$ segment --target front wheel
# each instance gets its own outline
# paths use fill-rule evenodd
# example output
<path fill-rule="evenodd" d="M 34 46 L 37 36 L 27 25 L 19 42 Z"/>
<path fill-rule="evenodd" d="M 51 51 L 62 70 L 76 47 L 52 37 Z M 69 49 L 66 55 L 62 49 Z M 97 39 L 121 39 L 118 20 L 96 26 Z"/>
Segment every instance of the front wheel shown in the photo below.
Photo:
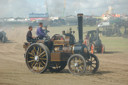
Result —
<path fill-rule="evenodd" d="M 75 75 L 83 75 L 81 74 L 85 73 L 86 69 L 86 63 L 85 59 L 82 55 L 78 54 L 75 54 L 71 56 L 68 60 L 68 64 L 69 72 Z"/>

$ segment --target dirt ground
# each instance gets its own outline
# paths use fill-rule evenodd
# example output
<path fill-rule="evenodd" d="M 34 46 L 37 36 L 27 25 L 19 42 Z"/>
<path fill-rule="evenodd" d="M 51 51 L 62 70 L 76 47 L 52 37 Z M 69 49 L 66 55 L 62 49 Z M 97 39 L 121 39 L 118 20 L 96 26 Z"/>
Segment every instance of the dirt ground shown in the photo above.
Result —
<path fill-rule="evenodd" d="M 27 30 L 27 28 L 23 27 L 17 28 L 17 27 L 6 30 L 8 29 L 4 30 L 7 32 L 8 39 L 11 41 L 9 43 L 5 43 L 5 44 L 0 43 L 0 85 L 128 85 L 128 49 L 127 51 L 128 46 L 127 46 L 123 46 L 128 43 L 128 39 L 117 38 L 105 38 L 103 39 L 105 43 L 106 49 L 106 53 L 104 54 L 96 54 L 98 57 L 100 61 L 100 67 L 97 73 L 92 75 L 86 75 L 86 74 L 82 76 L 75 76 L 69 73 L 67 67 L 62 72 L 58 73 L 54 73 L 46 72 L 43 74 L 35 74 L 29 71 L 25 63 L 24 56 L 25 50 L 24 52 L 23 45 L 24 41 L 25 43 L 25 38 Z M 60 33 L 63 30 L 58 28 L 54 29 L 50 28 L 52 29 L 49 30 L 53 32 L 49 34 L 51 35 L 56 33 Z M 117 40 L 118 39 L 119 41 L 120 42 L 112 43 L 113 44 L 112 46 L 105 42 L 109 42 L 112 40 L 115 41 L 113 39 Z M 124 44 L 120 46 L 117 45 L 120 43 Z M 121 41 L 124 40 L 123 42 Z"/>

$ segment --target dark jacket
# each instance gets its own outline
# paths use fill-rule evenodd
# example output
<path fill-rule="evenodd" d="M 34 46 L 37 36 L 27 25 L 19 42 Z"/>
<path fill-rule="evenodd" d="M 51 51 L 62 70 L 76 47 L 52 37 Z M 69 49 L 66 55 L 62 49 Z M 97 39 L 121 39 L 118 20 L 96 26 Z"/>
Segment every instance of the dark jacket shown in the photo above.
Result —
<path fill-rule="evenodd" d="M 29 31 L 28 30 L 27 35 L 26 37 L 28 42 L 29 42 L 34 39 L 32 37 L 32 33 L 33 32 Z"/>

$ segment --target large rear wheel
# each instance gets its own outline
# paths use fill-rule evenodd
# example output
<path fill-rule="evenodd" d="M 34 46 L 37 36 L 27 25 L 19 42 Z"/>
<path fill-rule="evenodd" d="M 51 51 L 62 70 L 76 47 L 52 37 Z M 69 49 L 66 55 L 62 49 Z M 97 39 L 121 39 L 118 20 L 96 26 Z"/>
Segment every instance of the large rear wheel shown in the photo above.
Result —
<path fill-rule="evenodd" d="M 34 44 L 33 44 L 27 49 L 25 57 L 26 59 L 26 63 L 30 71 L 37 73 L 42 73 L 46 71 L 49 65 L 50 59 L 50 53 L 48 48 L 46 48 L 48 47 L 41 43 L 36 43 Z"/>

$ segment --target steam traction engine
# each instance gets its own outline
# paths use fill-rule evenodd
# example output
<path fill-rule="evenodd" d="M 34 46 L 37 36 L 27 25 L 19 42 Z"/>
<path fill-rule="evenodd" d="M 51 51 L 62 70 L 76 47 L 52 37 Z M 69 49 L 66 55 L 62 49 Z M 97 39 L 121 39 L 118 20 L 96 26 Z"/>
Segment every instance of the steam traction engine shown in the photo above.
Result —
<path fill-rule="evenodd" d="M 100 53 L 104 53 L 105 51 L 105 46 L 103 45 L 99 35 L 100 31 L 97 29 L 98 30 L 94 30 L 88 31 L 85 39 L 84 42 L 88 48 L 88 50 L 92 51 L 90 52 L 93 53 L 95 52 Z"/>
<path fill-rule="evenodd" d="M 38 43 L 26 43 L 25 42 L 24 47 L 26 50 L 25 57 L 26 63 L 30 71 L 37 73 L 42 73 L 49 69 L 49 71 L 54 72 L 59 72 L 62 70 L 68 65 L 69 71 L 69 72 L 73 74 L 80 75 L 86 72 L 93 73 L 95 73 L 98 69 L 99 65 L 99 61 L 97 57 L 93 54 L 90 54 L 86 47 L 83 43 L 83 14 L 78 14 L 78 26 L 79 38 L 79 42 L 75 42 L 75 38 L 73 34 L 74 33 L 71 29 L 69 33 L 65 33 L 65 31 L 63 31 L 63 35 L 66 37 L 64 37 L 58 34 L 54 35 L 51 39 L 47 38 L 44 40 L 40 40 L 36 42 Z"/>

